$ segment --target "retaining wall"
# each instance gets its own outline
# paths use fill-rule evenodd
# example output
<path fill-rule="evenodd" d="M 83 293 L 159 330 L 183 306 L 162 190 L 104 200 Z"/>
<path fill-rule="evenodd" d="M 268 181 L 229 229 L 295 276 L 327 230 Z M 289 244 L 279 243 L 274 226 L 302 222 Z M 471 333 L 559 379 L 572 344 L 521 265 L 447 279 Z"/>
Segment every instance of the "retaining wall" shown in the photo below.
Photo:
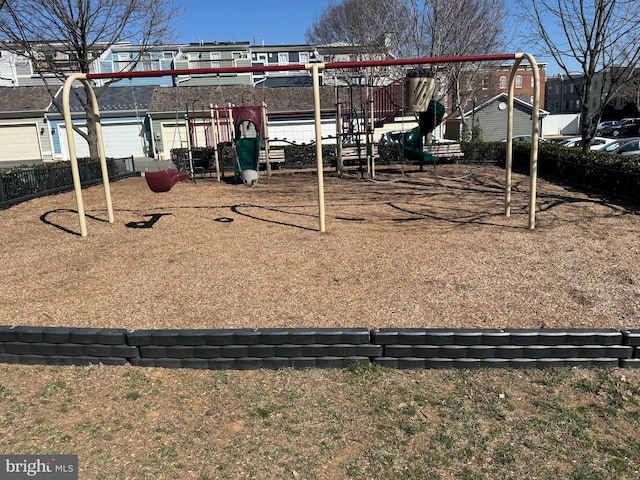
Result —
<path fill-rule="evenodd" d="M 588 329 L 555 330 L 551 329 L 374 329 L 358 328 L 336 329 L 255 329 L 197 330 L 140 330 L 12 326 L 0 326 L 0 363 L 59 365 L 87 365 L 94 364 L 147 366 L 152 367 L 214 369 L 343 368 L 355 362 L 366 362 L 399 369 L 450 368 L 538 368 L 567 366 L 640 368 L 640 330 Z"/>

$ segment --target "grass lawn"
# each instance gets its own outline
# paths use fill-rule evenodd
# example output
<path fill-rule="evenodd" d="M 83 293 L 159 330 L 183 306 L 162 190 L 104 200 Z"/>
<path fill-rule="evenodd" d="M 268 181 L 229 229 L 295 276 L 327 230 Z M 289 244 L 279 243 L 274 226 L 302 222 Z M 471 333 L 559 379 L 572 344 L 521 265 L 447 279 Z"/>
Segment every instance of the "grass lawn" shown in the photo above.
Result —
<path fill-rule="evenodd" d="M 393 371 L 367 365 L 344 370 L 211 371 L 124 367 L 57 367 L 0 365 L 0 451 L 6 454 L 78 454 L 81 479 L 479 479 L 634 479 L 640 476 L 640 372 L 633 370 L 583 370 L 579 369 L 456 371 Z"/>

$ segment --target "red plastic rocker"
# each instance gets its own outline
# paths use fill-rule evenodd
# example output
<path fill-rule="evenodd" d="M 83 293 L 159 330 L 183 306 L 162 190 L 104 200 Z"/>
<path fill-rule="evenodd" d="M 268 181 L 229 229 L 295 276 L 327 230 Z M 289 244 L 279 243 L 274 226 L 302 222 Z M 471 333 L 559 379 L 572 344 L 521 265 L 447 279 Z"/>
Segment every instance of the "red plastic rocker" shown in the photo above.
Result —
<path fill-rule="evenodd" d="M 154 171 L 147 171 L 144 176 L 150 189 L 154 192 L 159 193 L 168 191 L 177 183 L 191 178 L 191 172 L 178 172 L 174 169 L 164 169 L 166 170 Z"/>

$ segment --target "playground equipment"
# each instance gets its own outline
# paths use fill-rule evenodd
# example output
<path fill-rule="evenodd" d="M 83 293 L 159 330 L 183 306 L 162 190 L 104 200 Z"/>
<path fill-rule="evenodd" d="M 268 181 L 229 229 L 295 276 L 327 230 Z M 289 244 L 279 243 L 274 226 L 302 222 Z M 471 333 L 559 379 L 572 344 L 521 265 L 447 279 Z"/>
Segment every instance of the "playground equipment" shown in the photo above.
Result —
<path fill-rule="evenodd" d="M 363 151 L 367 158 L 366 172 L 372 181 L 375 177 L 375 167 L 373 151 L 375 129 L 398 117 L 414 116 L 418 126 L 402 134 L 398 140 L 401 146 L 404 159 L 419 163 L 421 168 L 428 163 L 436 163 L 440 157 L 432 152 L 425 151 L 425 138 L 443 121 L 446 107 L 433 98 L 435 87 L 435 79 L 432 73 L 422 68 L 409 70 L 405 78 L 372 90 L 372 87 L 354 89 L 352 86 L 348 87 L 348 98 L 337 93 L 337 132 L 342 141 L 338 143 L 339 151 L 344 143 L 355 144 L 358 154 L 359 169 L 364 179 Z M 340 162 L 337 169 L 342 173 L 344 162 Z M 341 152 L 338 156 L 342 159 Z"/>
<path fill-rule="evenodd" d="M 259 164 L 261 143 L 266 137 L 266 106 L 263 102 L 262 106 L 233 106 L 221 107 L 210 105 L 207 111 L 201 106 L 199 115 L 195 108 L 187 109 L 187 119 L 189 147 L 189 167 L 193 173 L 195 169 L 209 170 L 211 166 L 205 152 L 213 151 L 216 172 L 219 181 L 221 171 L 219 157 L 221 150 L 226 147 L 232 147 L 234 156 L 234 176 L 248 186 L 254 186 L 259 178 Z M 194 100 L 193 107 L 197 103 L 202 103 Z M 193 158 L 196 153 L 198 158 Z"/>
<path fill-rule="evenodd" d="M 178 172 L 174 169 L 164 169 L 166 170 L 154 171 L 147 171 L 144 176 L 149 188 L 154 192 L 159 193 L 168 191 L 178 182 L 187 180 L 191 178 L 191 172 Z"/>
<path fill-rule="evenodd" d="M 435 80 L 430 73 L 416 68 L 407 77 L 406 89 L 407 95 L 407 111 L 416 113 L 418 120 L 418 126 L 408 131 L 400 138 L 399 142 L 402 147 L 404 157 L 410 160 L 418 160 L 421 166 L 426 163 L 435 163 L 438 158 L 431 153 L 425 152 L 423 139 L 435 129 L 441 122 L 444 116 L 445 108 L 440 102 L 432 99 L 435 88 Z"/>
<path fill-rule="evenodd" d="M 311 71 L 313 83 L 315 133 L 316 139 L 317 179 L 319 232 L 326 231 L 324 196 L 323 163 L 319 71 L 334 69 L 392 66 L 491 61 L 514 61 L 509 80 L 508 87 L 505 172 L 505 216 L 509 217 L 511 213 L 512 160 L 514 103 L 516 72 L 522 61 L 526 59 L 531 65 L 534 83 L 534 91 L 532 111 L 532 133 L 530 157 L 529 219 L 528 226 L 532 231 L 535 227 L 539 125 L 540 91 L 539 69 L 534 57 L 527 53 L 502 54 L 430 58 L 378 60 L 347 62 L 315 63 L 306 65 L 294 64 L 283 65 L 219 68 L 119 72 L 111 73 L 82 73 L 70 74 L 65 81 L 62 94 L 63 111 L 71 160 L 72 172 L 81 236 L 87 236 L 85 212 L 70 107 L 70 99 L 71 87 L 75 81 L 81 81 L 91 102 L 93 114 L 100 118 L 97 99 L 90 80 L 142 77 L 160 77 L 168 75 L 195 75 L 299 70 L 305 69 Z M 99 122 L 96 127 L 108 218 L 109 223 L 114 223 L 113 211 L 102 129 Z"/>

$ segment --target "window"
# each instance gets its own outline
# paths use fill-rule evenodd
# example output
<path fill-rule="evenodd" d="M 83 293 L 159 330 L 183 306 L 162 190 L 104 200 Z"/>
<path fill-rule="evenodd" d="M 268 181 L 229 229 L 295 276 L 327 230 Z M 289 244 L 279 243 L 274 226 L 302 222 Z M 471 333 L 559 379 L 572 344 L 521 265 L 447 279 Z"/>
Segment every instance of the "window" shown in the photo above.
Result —
<path fill-rule="evenodd" d="M 307 52 L 300 52 L 299 55 L 299 63 L 304 64 L 310 63 L 309 62 L 309 53 Z"/>
<path fill-rule="evenodd" d="M 236 52 L 232 52 L 232 56 L 233 60 L 247 59 L 248 57 L 247 52 L 246 52 L 234 51 Z"/>
<path fill-rule="evenodd" d="M 117 65 L 117 71 L 124 71 L 128 65 L 130 61 L 130 56 L 128 52 L 124 52 L 126 53 L 118 53 L 117 58 L 117 62 L 116 67 Z"/>
<path fill-rule="evenodd" d="M 522 77 L 521 75 L 517 75 L 515 79 L 515 88 L 522 88 Z"/>
<path fill-rule="evenodd" d="M 278 53 L 278 64 L 281 65 L 287 65 L 289 62 L 289 53 L 287 52 L 283 52 L 285 53 Z"/>
<path fill-rule="evenodd" d="M 534 80 L 534 76 L 532 73 L 531 78 L 531 87 L 533 88 L 535 83 Z"/>
<path fill-rule="evenodd" d="M 200 68 L 200 54 L 196 53 L 188 53 L 187 58 L 188 56 L 189 68 L 190 69 L 196 69 Z"/>
<path fill-rule="evenodd" d="M 481 88 L 484 90 L 488 90 L 489 88 L 489 78 L 490 77 L 486 76 L 482 78 L 481 84 Z"/>
<path fill-rule="evenodd" d="M 507 77 L 503 75 L 504 76 L 500 76 L 499 81 L 499 88 L 502 89 L 506 89 L 507 87 Z"/>
<path fill-rule="evenodd" d="M 142 55 L 139 61 L 138 65 L 137 70 L 142 70 L 149 71 L 154 69 L 150 54 L 146 53 L 146 54 Z"/>

